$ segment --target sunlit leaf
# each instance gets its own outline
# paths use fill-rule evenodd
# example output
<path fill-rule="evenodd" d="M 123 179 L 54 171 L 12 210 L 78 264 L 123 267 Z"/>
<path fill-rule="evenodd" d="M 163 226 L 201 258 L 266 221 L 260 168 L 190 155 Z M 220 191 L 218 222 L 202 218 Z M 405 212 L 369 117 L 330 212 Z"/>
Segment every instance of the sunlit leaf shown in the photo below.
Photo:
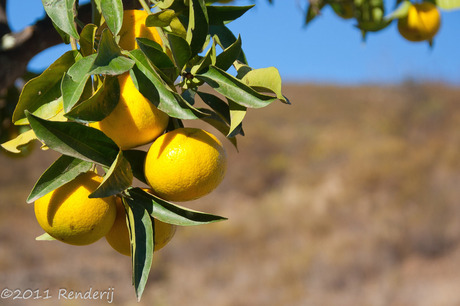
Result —
<path fill-rule="evenodd" d="M 95 53 L 94 46 L 94 41 L 96 34 L 97 26 L 93 24 L 87 24 L 83 29 L 80 35 L 80 39 L 79 41 L 81 52 L 83 56 L 88 56 L 94 53 Z"/>
<path fill-rule="evenodd" d="M 146 19 L 145 25 L 148 27 L 166 27 L 170 25 L 171 21 L 175 18 L 176 18 L 176 14 L 174 10 L 168 9 L 166 9 L 153 14 L 150 14 Z"/>
<path fill-rule="evenodd" d="M 35 238 L 36 241 L 55 241 L 56 239 L 48 234 L 49 233 L 45 233 Z"/>
<path fill-rule="evenodd" d="M 453 10 L 460 9 L 460 0 L 435 0 L 436 4 L 440 9 L 447 10 Z"/>
<path fill-rule="evenodd" d="M 101 0 L 101 6 L 102 14 L 108 27 L 114 35 L 118 34 L 122 26 L 123 16 L 123 4 L 122 0 Z"/>
<path fill-rule="evenodd" d="M 229 100 L 230 116 L 230 128 L 227 135 L 228 137 L 232 137 L 237 135 L 240 131 L 241 126 L 244 118 L 247 112 L 247 108 L 238 104 L 231 100 Z"/>
<path fill-rule="evenodd" d="M 208 18 L 206 6 L 202 0 L 190 0 L 189 3 L 189 23 L 188 23 L 186 40 L 190 46 L 190 49 L 193 56 L 197 54 L 202 50 L 207 38 L 208 32 Z"/>
<path fill-rule="evenodd" d="M 244 76 L 241 80 L 243 82 L 247 85 L 255 89 L 260 92 L 270 92 L 274 93 L 279 100 L 285 103 L 289 103 L 289 101 L 283 96 L 282 91 L 282 80 L 278 70 L 274 67 L 264 68 L 256 69 L 249 71 Z"/>
<path fill-rule="evenodd" d="M 238 36 L 237 40 L 225 49 L 223 52 L 218 55 L 216 61 L 215 66 L 225 71 L 227 71 L 238 58 L 239 58 L 242 51 L 241 46 L 242 45 L 241 38 L 242 37 Z M 219 38 L 216 35 L 217 39 Z"/>
<path fill-rule="evenodd" d="M 162 76 L 166 77 L 169 82 L 173 82 L 178 76 L 178 71 L 174 64 L 166 53 L 162 49 L 161 45 L 154 41 L 148 39 L 142 38 L 137 38 L 137 41 L 140 48 L 153 65 L 153 66 L 157 68 L 162 75 Z"/>
<path fill-rule="evenodd" d="M 177 67 L 181 71 L 189 60 L 192 54 L 190 47 L 186 40 L 179 36 L 171 34 L 169 34 L 168 37 L 169 42 L 171 49 L 171 51 Z"/>
<path fill-rule="evenodd" d="M 209 24 L 215 25 L 219 25 L 226 24 L 240 17 L 255 5 L 250 5 L 248 6 L 207 6 L 207 10 L 209 18 Z"/>
<path fill-rule="evenodd" d="M 78 40 L 80 35 L 78 34 L 74 20 L 76 16 L 76 11 L 75 6 L 76 0 L 42 0 L 43 6 L 47 14 L 56 26 L 60 28 L 64 32 Z"/>
<path fill-rule="evenodd" d="M 8 141 L 2 144 L 1 143 L 1 147 L 10 152 L 16 154 L 21 153 L 21 147 L 25 146 L 34 140 L 38 139 L 37 138 L 33 130 L 29 130 L 25 132 L 20 134 L 15 138 Z"/>

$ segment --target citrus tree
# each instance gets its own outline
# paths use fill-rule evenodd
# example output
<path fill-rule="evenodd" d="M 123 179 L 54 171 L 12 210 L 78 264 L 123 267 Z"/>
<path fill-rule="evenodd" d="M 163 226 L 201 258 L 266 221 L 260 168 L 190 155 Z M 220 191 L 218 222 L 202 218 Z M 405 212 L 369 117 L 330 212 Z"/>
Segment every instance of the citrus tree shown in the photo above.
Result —
<path fill-rule="evenodd" d="M 238 146 L 238 136 L 244 135 L 243 123 L 247 110 L 262 108 L 276 101 L 290 103 L 281 91 L 281 79 L 277 68 L 254 69 L 249 66 L 243 50 L 241 37 L 231 32 L 226 25 L 246 13 L 253 6 L 223 6 L 202 0 L 141 0 L 135 3 L 118 0 L 92 0 L 90 6 L 80 7 L 77 0 L 43 1 L 44 9 L 56 32 L 72 49 L 62 55 L 41 74 L 23 78 L 25 82 L 11 116 L 11 121 L 19 134 L 1 145 L 6 151 L 19 154 L 32 143 L 40 142 L 42 147 L 62 154 L 38 179 L 26 201 L 34 204 L 37 221 L 45 232 L 37 240 L 55 240 L 74 245 L 87 245 L 104 237 L 115 250 L 132 258 L 132 278 L 137 298 L 141 298 L 151 267 L 153 254 L 171 240 L 177 226 L 191 226 L 221 221 L 224 217 L 194 210 L 172 203 L 195 200 L 213 191 L 223 179 L 227 166 L 226 150 L 218 138 L 207 130 L 189 127 L 188 123 L 198 120 L 207 123 L 212 130 L 228 139 L 228 145 Z M 148 150 L 138 149 L 143 145 L 149 146 Z M 140 183 L 132 183 L 135 177 Z"/>

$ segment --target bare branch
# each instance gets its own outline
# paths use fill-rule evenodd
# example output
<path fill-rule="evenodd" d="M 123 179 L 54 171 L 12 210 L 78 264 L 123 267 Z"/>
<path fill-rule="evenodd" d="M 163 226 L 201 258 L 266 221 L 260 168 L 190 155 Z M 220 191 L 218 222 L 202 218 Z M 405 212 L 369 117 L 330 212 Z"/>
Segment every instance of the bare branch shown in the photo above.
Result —
<path fill-rule="evenodd" d="M 11 32 L 10 28 L 9 27 L 6 12 L 6 0 L 0 0 L 0 38 L 4 35 Z"/>

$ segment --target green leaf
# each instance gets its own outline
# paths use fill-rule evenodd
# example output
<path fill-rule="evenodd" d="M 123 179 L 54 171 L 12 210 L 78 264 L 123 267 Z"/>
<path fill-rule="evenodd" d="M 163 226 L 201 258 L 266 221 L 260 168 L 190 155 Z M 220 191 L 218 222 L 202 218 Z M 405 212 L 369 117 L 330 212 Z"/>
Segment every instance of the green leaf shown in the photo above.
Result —
<path fill-rule="evenodd" d="M 144 173 L 144 165 L 147 152 L 139 150 L 124 150 L 123 154 L 125 158 L 130 164 L 132 171 L 133 175 L 139 180 L 144 183 L 147 184 Z"/>
<path fill-rule="evenodd" d="M 104 177 L 103 182 L 99 185 L 97 189 L 89 195 L 89 198 L 103 198 L 111 196 L 116 194 L 126 189 L 131 186 L 133 179 L 133 175 L 130 164 L 127 159 L 125 159 L 121 150 L 112 164 Z"/>
<path fill-rule="evenodd" d="M 108 27 L 114 35 L 118 34 L 122 26 L 123 16 L 123 4 L 122 0 L 101 0 L 101 6 L 102 14 L 105 20 Z"/>
<path fill-rule="evenodd" d="M 177 78 L 179 73 L 176 67 L 167 54 L 163 52 L 161 45 L 154 41 L 148 39 L 142 38 L 137 38 L 137 41 L 140 48 L 153 65 L 157 68 L 164 78 L 165 77 L 168 82 L 172 83 Z"/>
<path fill-rule="evenodd" d="M 130 199 L 126 201 L 132 203 L 136 203 L 146 209 L 151 216 L 163 222 L 183 226 L 188 226 L 204 224 L 225 220 L 226 218 L 206 213 L 196 211 L 185 208 L 163 200 L 139 188 L 133 188 L 128 191 Z"/>
<path fill-rule="evenodd" d="M 216 61 L 215 66 L 225 71 L 227 71 L 232 65 L 239 57 L 242 51 L 241 47 L 242 45 L 241 38 L 242 37 L 238 36 L 238 39 L 232 44 L 226 48 L 223 52 L 218 55 Z M 217 39 L 219 38 L 216 35 Z"/>
<path fill-rule="evenodd" d="M 209 29 L 209 33 L 213 36 L 217 36 L 218 38 L 218 42 L 219 44 L 224 50 L 228 48 L 237 41 L 237 39 L 229 29 L 224 25 L 210 25 Z M 241 62 L 247 65 L 247 61 L 244 53 L 242 49 L 237 59 Z"/>
<path fill-rule="evenodd" d="M 91 55 L 83 58 L 70 67 L 68 71 L 64 73 L 61 84 L 61 89 L 62 93 L 64 110 L 66 113 L 70 111 L 74 105 L 78 102 L 84 90 L 86 84 L 90 76 L 89 72 L 96 58 L 96 53 Z"/>
<path fill-rule="evenodd" d="M 120 95 L 120 85 L 119 87 L 118 77 L 106 76 L 103 82 L 91 98 L 80 103 L 64 116 L 71 119 L 82 122 L 90 122 L 101 121 L 111 113 L 118 103 Z"/>
<path fill-rule="evenodd" d="M 73 122 L 57 122 L 45 120 L 28 113 L 27 114 L 29 121 L 38 139 L 44 143 L 50 148 L 62 154 L 74 157 L 83 160 L 96 163 L 107 166 L 110 166 L 117 156 L 119 149 L 115 143 L 101 131 Z"/>
<path fill-rule="evenodd" d="M 56 26 L 60 28 L 64 32 L 78 40 L 79 37 L 74 20 L 76 16 L 76 12 L 75 7 L 76 0 L 42 0 L 42 3 L 47 14 Z"/>
<path fill-rule="evenodd" d="M 239 80 L 222 70 L 216 67 L 210 66 L 208 70 L 204 73 L 195 75 L 195 77 L 207 83 L 218 92 L 233 101 L 243 106 L 250 108 L 259 108 L 267 106 L 275 100 L 273 97 L 261 94 Z"/>
<path fill-rule="evenodd" d="M 1 143 L 1 147 L 8 151 L 12 153 L 18 154 L 22 152 L 21 151 L 20 149 L 28 144 L 34 140 L 38 139 L 37 138 L 33 130 L 29 130 L 25 132 L 20 134 L 15 138 L 8 141 L 2 144 Z"/>
<path fill-rule="evenodd" d="M 206 41 L 208 33 L 209 25 L 207 11 L 206 6 L 203 0 L 189 0 L 189 21 L 188 25 L 187 30 L 186 40 L 190 46 L 192 57 L 197 54 L 201 52 Z"/>
<path fill-rule="evenodd" d="M 209 18 L 209 24 L 214 25 L 221 25 L 226 24 L 230 22 L 239 18 L 250 9 L 256 5 L 250 5 L 248 6 L 208 6 L 207 11 Z"/>
<path fill-rule="evenodd" d="M 154 229 L 152 220 L 146 209 L 134 201 L 124 198 L 123 202 L 127 211 L 128 223 L 131 244 L 132 264 L 132 279 L 138 301 L 140 300 L 145 288 L 151 267 L 154 250 Z"/>
<path fill-rule="evenodd" d="M 447 10 L 453 10 L 460 9 L 460 0 L 435 0 L 436 4 L 440 9 Z"/>
<path fill-rule="evenodd" d="M 26 83 L 21 93 L 19 100 L 12 117 L 12 121 L 17 125 L 24 125 L 29 124 L 24 112 L 26 110 L 32 113 L 43 118 L 48 119 L 56 115 L 62 108 L 61 89 L 60 87 L 63 73 L 67 71 L 81 56 L 77 51 L 69 51 L 65 53 L 45 70 L 42 74 L 37 77 L 32 79 Z"/>
<path fill-rule="evenodd" d="M 175 11 L 170 9 L 166 9 L 153 14 L 150 14 L 147 18 L 145 24 L 148 27 L 166 27 L 170 25 L 171 21 L 175 18 L 177 18 L 176 15 Z"/>
<path fill-rule="evenodd" d="M 224 121 L 225 122 L 229 124 L 230 122 L 230 116 L 229 105 L 224 101 L 218 97 L 212 94 L 198 91 L 197 93 L 203 101 L 205 103 L 213 109 Z"/>
<path fill-rule="evenodd" d="M 48 234 L 49 233 L 45 233 L 35 238 L 36 241 L 55 241 L 56 239 Z"/>
<path fill-rule="evenodd" d="M 285 103 L 289 103 L 289 100 L 284 97 L 282 93 L 282 80 L 278 70 L 274 67 L 270 67 L 266 68 L 256 69 L 250 71 L 246 73 L 242 79 L 242 82 L 260 92 L 270 92 L 274 93 L 279 100 Z"/>
<path fill-rule="evenodd" d="M 168 114 L 169 116 L 182 119 L 195 119 L 197 118 L 192 109 L 181 100 L 180 96 L 175 94 L 167 88 L 150 64 L 141 50 L 132 50 L 129 54 L 130 56 L 136 63 L 135 67 L 131 71 L 131 77 L 137 89 L 151 102 L 160 110 Z"/>
<path fill-rule="evenodd" d="M 228 132 L 227 137 L 233 137 L 240 133 L 242 125 L 243 120 L 247 112 L 247 108 L 238 104 L 231 100 L 229 100 L 230 115 L 231 119 L 230 121 L 231 123 L 230 128 Z"/>
<path fill-rule="evenodd" d="M 70 156 L 62 155 L 43 173 L 33 188 L 27 199 L 27 203 L 32 203 L 41 197 L 75 179 L 79 174 L 84 173 L 90 170 L 92 166 L 91 162 L 84 161 Z"/>
<path fill-rule="evenodd" d="M 171 51 L 177 67 L 181 72 L 191 57 L 192 53 L 192 52 L 189 45 L 187 41 L 181 37 L 173 34 L 168 34 L 168 39 L 171 49 Z"/>
<path fill-rule="evenodd" d="M 95 53 L 94 48 L 94 40 L 96 36 L 96 34 L 97 26 L 93 24 L 87 24 L 83 29 L 80 34 L 80 41 L 79 39 L 80 48 L 81 52 L 84 57 L 91 55 Z"/>
<path fill-rule="evenodd" d="M 201 72 L 205 69 L 206 69 L 211 65 L 215 65 L 216 63 L 216 51 L 215 44 L 213 44 L 204 57 L 195 65 L 191 68 L 191 74 L 196 74 Z"/>
<path fill-rule="evenodd" d="M 208 109 L 199 109 L 202 111 L 208 114 L 207 115 L 207 116 L 200 118 L 203 121 L 209 124 L 219 131 L 221 133 L 233 144 L 236 149 L 238 149 L 237 145 L 237 141 L 236 137 L 227 137 L 228 133 L 229 135 L 230 128 L 228 125 L 228 123 L 223 120 L 220 115 L 213 111 Z"/>
<path fill-rule="evenodd" d="M 108 29 L 104 29 L 101 36 L 101 42 L 100 40 L 97 56 L 90 70 L 90 74 L 98 74 L 119 75 L 129 70 L 134 66 L 134 62 L 130 59 L 126 57 L 121 54 L 121 50 L 115 41 L 113 36 Z"/>

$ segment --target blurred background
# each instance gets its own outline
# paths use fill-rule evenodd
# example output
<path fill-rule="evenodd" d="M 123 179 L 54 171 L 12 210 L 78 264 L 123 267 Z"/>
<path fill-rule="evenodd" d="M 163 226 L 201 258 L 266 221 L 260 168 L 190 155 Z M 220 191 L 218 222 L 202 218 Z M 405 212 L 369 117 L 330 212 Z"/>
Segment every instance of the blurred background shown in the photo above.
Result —
<path fill-rule="evenodd" d="M 28 158 L 16 159 L 0 154 L 0 289 L 49 290 L 52 299 L 0 299 L 6 305 L 106 305 L 109 301 L 76 301 L 57 299 L 61 288 L 78 291 L 114 289 L 114 305 L 305 305 L 447 305 L 459 305 L 460 262 L 460 155 L 458 151 L 460 143 L 460 56 L 460 12 L 442 12 L 443 23 L 432 48 L 425 43 L 409 43 L 399 36 L 395 24 L 380 33 L 370 33 L 364 44 L 352 21 L 339 20 L 328 8 L 309 27 L 303 28 L 302 1 L 274 1 L 274 6 L 259 0 L 254 9 L 230 27 L 236 33 L 241 33 L 249 64 L 256 68 L 276 66 L 284 79 L 283 91 L 293 105 L 277 103 L 248 114 L 245 125 L 246 136 L 239 139 L 239 152 L 225 141 L 230 166 L 225 180 L 213 193 L 199 200 L 187 203 L 187 207 L 228 217 L 228 221 L 196 227 L 179 228 L 173 240 L 155 256 L 150 278 L 141 302 L 137 303 L 131 281 L 131 258 L 115 253 L 104 239 L 90 246 L 77 247 L 55 242 L 34 241 L 43 232 L 36 222 L 32 205 L 26 204 L 25 199 L 39 176 L 58 157 L 54 152 L 35 150 Z M 17 30 L 43 16 L 40 0 L 29 1 L 34 10 L 25 10 L 18 1 L 11 1 L 10 14 Z M 58 46 L 36 57 L 28 68 L 38 71 L 48 67 L 68 46 Z M 250 1 L 237 0 L 237 4 L 250 4 Z"/>

